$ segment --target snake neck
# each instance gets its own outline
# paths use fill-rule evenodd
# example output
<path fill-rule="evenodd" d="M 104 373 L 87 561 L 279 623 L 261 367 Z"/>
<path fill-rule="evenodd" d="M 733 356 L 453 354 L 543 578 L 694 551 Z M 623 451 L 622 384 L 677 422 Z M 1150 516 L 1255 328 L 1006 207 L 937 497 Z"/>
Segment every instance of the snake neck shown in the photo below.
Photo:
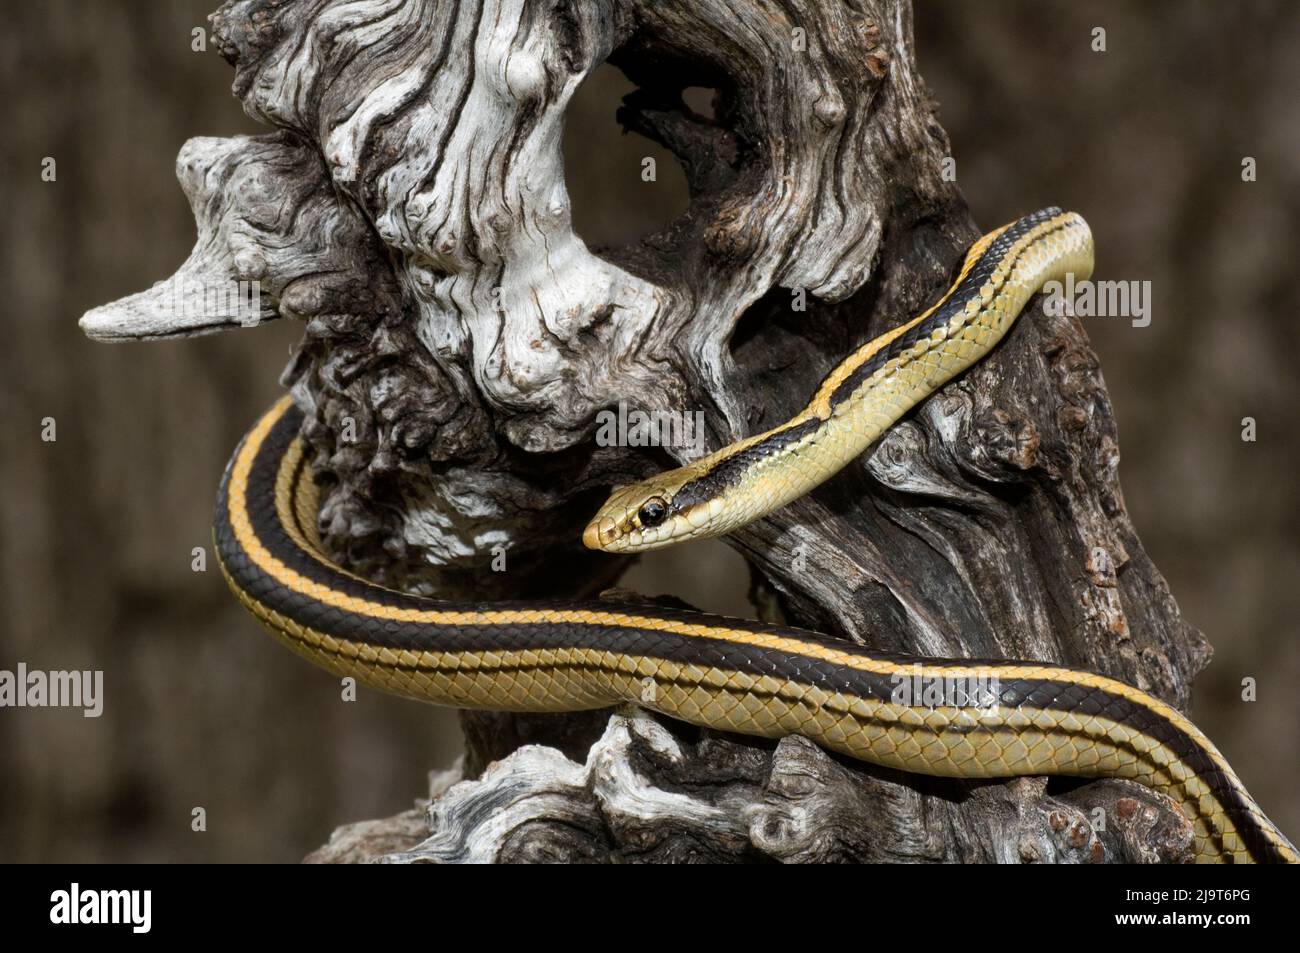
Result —
<path fill-rule="evenodd" d="M 987 355 L 1004 337 L 1029 302 L 1048 282 L 1089 278 L 1093 267 L 1093 238 L 1087 224 L 1078 214 L 1048 209 L 988 234 L 969 251 L 955 282 L 934 306 L 905 324 L 869 342 L 836 367 L 822 383 L 809 405 L 788 423 L 728 448 L 698 465 L 701 474 L 681 487 L 674 500 L 676 507 L 710 506 L 710 523 L 695 538 L 729 533 L 806 494 L 860 456 L 913 407 Z"/>

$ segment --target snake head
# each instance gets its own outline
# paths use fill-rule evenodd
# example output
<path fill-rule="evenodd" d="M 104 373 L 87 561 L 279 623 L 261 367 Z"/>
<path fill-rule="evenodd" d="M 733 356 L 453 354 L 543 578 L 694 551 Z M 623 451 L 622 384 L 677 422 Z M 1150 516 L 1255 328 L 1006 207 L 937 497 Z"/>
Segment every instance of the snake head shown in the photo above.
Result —
<path fill-rule="evenodd" d="M 640 552 L 659 548 L 694 538 L 717 535 L 711 519 L 721 507 L 719 500 L 695 500 L 695 494 L 680 492 L 698 476 L 696 466 L 688 466 L 658 474 L 635 484 L 616 488 L 585 529 L 582 540 L 588 548 L 614 553 Z"/>

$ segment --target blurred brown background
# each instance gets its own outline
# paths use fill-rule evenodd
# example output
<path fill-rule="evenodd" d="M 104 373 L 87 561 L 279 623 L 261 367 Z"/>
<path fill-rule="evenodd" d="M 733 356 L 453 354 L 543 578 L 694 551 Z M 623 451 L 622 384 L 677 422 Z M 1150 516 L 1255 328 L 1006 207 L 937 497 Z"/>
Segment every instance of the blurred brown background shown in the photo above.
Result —
<path fill-rule="evenodd" d="M 337 683 L 281 650 L 238 609 L 215 570 L 191 572 L 191 548 L 208 544 L 211 500 L 224 463 L 245 427 L 272 398 L 296 328 L 285 323 L 186 342 L 109 347 L 84 340 L 75 323 L 84 310 L 168 277 L 193 245 L 192 218 L 172 172 L 176 152 L 188 136 L 260 132 L 229 95 L 230 69 L 213 53 L 191 52 L 191 37 L 215 1 L 62 0 L 8 5 L 0 43 L 3 340 L 0 363 L 0 669 L 104 669 L 106 706 L 99 720 L 63 709 L 0 709 L 0 860 L 298 860 L 339 823 L 399 811 L 424 789 L 424 769 L 449 764 L 459 745 L 450 714 L 365 691 L 354 705 L 339 702 Z M 1192 623 L 1206 630 L 1218 653 L 1197 686 L 1195 716 L 1285 832 L 1300 836 L 1300 536 L 1300 466 L 1296 255 L 1300 247 L 1300 6 L 1291 3 L 1117 2 L 924 0 L 916 14 L 920 64 L 953 142 L 959 182 L 984 227 L 1051 203 L 1082 211 L 1097 234 L 1099 277 L 1153 281 L 1153 323 L 1138 329 L 1122 319 L 1087 319 L 1120 422 L 1125 497 L 1142 538 Z M 624 242 L 662 226 L 685 206 L 684 179 L 666 152 L 617 130 L 613 115 L 627 82 L 606 66 L 585 87 L 570 115 L 566 152 L 578 231 L 594 242 Z M 704 544 L 658 554 L 629 573 L 625 584 L 723 610 L 744 611 L 745 570 L 725 546 Z M 659 156 L 659 183 L 639 182 L 641 156 Z M 1259 702 L 1239 701 L 1242 676 L 1259 679 Z M 1258 182 L 1241 182 L 1242 156 L 1258 159 Z M 190 831 L 192 807 L 207 809 L 207 833 Z M 1242 417 L 1257 419 L 1258 442 L 1241 442 Z M 57 419 L 57 442 L 40 441 L 41 418 Z M 40 181 L 43 157 L 57 159 L 57 182 Z M 1106 28 L 1106 53 L 1089 48 L 1096 26 Z"/>

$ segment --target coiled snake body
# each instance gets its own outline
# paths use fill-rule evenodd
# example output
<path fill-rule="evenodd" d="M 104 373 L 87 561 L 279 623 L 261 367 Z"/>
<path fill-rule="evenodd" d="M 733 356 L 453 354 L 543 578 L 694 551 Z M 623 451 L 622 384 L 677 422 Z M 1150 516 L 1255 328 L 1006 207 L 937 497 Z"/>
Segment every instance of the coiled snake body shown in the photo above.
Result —
<path fill-rule="evenodd" d="M 1297 862 L 1297 852 L 1262 812 L 1210 741 L 1179 712 L 1154 697 L 1108 677 L 1040 662 L 917 658 L 881 654 L 851 643 L 799 629 L 659 607 L 589 602 L 451 604 L 384 589 L 337 567 L 325 553 L 316 526 L 319 498 L 299 436 L 302 415 L 286 397 L 258 422 L 237 450 L 222 481 L 215 516 L 216 547 L 225 576 L 242 604 L 288 647 L 327 670 L 406 697 L 457 707 L 553 712 L 590 709 L 628 701 L 698 725 L 770 738 L 797 733 L 852 758 L 913 772 L 967 779 L 1049 774 L 1130 778 L 1172 796 L 1192 820 L 1198 860 Z M 583 535 L 587 545 L 620 553 L 731 531 L 804 494 L 854 458 L 916 403 L 989 352 L 1045 281 L 1092 273 L 1092 238 L 1082 217 L 1049 208 L 990 233 L 973 245 L 953 286 L 932 309 L 861 348 L 832 372 L 806 409 L 782 427 L 733 445 L 703 460 L 615 492 Z M 910 692 L 905 685 L 959 685 L 959 691 Z"/>

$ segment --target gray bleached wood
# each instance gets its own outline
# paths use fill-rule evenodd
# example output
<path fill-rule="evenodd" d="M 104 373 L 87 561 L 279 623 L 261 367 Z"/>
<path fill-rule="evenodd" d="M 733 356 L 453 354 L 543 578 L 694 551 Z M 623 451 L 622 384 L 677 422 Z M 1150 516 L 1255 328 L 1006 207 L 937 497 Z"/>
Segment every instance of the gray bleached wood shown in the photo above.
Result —
<path fill-rule="evenodd" d="M 1105 858 L 1126 862 L 1171 862 L 1186 856 L 1193 833 L 1163 796 L 1127 782 L 1096 782 L 1057 798 L 1045 794 L 1042 779 L 968 785 L 961 800 L 936 799 L 929 803 L 898 774 L 875 777 L 854 770 L 805 739 L 790 736 L 768 751 L 709 734 L 691 743 L 643 711 L 614 714 L 582 764 L 552 748 L 527 744 L 491 766 L 477 779 L 460 780 L 460 769 L 433 777 L 431 800 L 392 818 L 341 827 L 310 862 L 716 862 L 734 860 L 797 862 L 1025 862 L 1092 863 Z M 1100 832 L 1089 822 L 1095 811 L 1115 819 Z"/>

